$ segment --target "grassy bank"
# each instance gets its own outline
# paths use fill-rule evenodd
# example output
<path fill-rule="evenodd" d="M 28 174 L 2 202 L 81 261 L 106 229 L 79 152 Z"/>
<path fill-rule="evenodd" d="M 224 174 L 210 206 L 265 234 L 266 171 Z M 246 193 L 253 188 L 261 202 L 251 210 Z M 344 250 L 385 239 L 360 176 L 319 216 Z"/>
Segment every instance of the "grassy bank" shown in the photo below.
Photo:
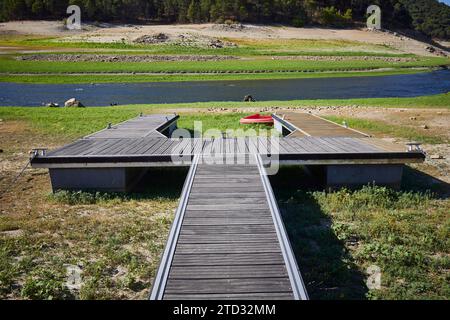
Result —
<path fill-rule="evenodd" d="M 0 45 L 10 47 L 20 47 L 32 50 L 41 49 L 67 49 L 75 52 L 80 49 L 84 52 L 88 49 L 94 51 L 140 54 L 144 53 L 155 54 L 186 54 L 219 55 L 254 56 L 276 55 L 281 56 L 300 55 L 314 55 L 362 56 L 393 57 L 410 57 L 414 55 L 400 52 L 386 45 L 380 45 L 357 42 L 358 41 L 332 40 L 283 39 L 248 39 L 226 38 L 222 40 L 236 44 L 233 46 L 226 46 L 222 48 L 213 48 L 195 43 L 184 44 L 168 43 L 143 44 L 120 42 L 93 42 L 72 40 L 68 41 L 64 39 L 22 35 L 4 35 L 0 36 Z"/>
<path fill-rule="evenodd" d="M 136 116 L 141 113 L 171 112 L 188 113 L 183 115 L 180 121 L 180 126 L 192 129 L 194 120 L 201 120 L 208 124 L 204 127 L 215 127 L 221 130 L 230 129 L 247 128 L 239 125 L 239 120 L 243 115 L 238 109 L 243 108 L 263 108 L 283 107 L 296 108 L 330 106 L 336 107 L 343 106 L 354 106 L 396 108 L 450 108 L 450 94 L 442 94 L 438 95 L 410 98 L 382 98 L 338 100 L 306 100 L 284 101 L 268 101 L 251 103 L 233 102 L 218 102 L 170 104 L 135 105 L 89 108 L 57 108 L 35 107 L 0 107 L 0 119 L 16 121 L 26 121 L 33 127 L 47 134 L 55 134 L 72 138 L 79 137 L 103 128 L 109 123 L 117 123 Z M 359 128 L 390 133 L 395 136 L 396 132 L 382 124 L 367 123 L 355 121 L 349 125 Z M 191 114 L 194 109 L 201 111 L 226 109 L 225 111 L 233 111 L 235 112 L 215 115 Z M 400 136 L 406 137 L 404 132 L 399 129 L 397 133 L 404 133 Z M 343 119 L 334 119 L 342 123 Z"/>
<path fill-rule="evenodd" d="M 353 119 L 348 117 L 327 116 L 324 117 L 341 125 L 345 121 L 349 127 L 374 134 L 381 134 L 393 137 L 403 138 L 412 141 L 429 144 L 439 144 L 450 143 L 449 139 L 434 135 L 435 134 L 428 134 L 414 127 L 409 127 L 398 125 L 386 125 L 386 122 L 382 121 L 359 119 Z"/>
<path fill-rule="evenodd" d="M 28 61 L 16 60 L 17 56 L 24 55 L 10 50 L 11 55 L 0 57 L 0 82 L 52 83 L 133 82 L 224 80 L 270 79 L 281 79 L 323 77 L 351 77 L 365 75 L 380 75 L 412 73 L 450 64 L 450 59 L 438 57 L 421 57 L 403 53 L 387 46 L 366 44 L 358 42 L 332 40 L 296 40 L 292 39 L 278 40 L 223 39 L 225 41 L 235 43 L 234 47 L 215 48 L 205 47 L 197 43 L 183 44 L 150 44 L 69 42 L 58 39 L 40 39 L 23 37 L 19 39 L 0 37 L 0 45 L 8 47 L 16 46 L 19 50 L 49 50 L 54 53 L 70 53 L 80 55 L 87 53 L 94 54 L 134 55 L 147 54 L 167 56 L 188 55 L 232 56 L 239 59 L 212 61 L 157 61 L 149 63 L 137 62 L 70 62 Z M 318 61 L 305 58 L 317 57 Z"/>
<path fill-rule="evenodd" d="M 93 74 L 58 74 L 29 74 L 25 75 L 15 74 L 0 75 L 0 82 L 40 84 L 75 84 L 98 83 L 128 83 L 151 82 L 173 82 L 196 81 L 219 81 L 242 80 L 264 80 L 297 79 L 320 78 L 337 78 L 350 77 L 373 76 L 382 76 L 406 74 L 413 74 L 430 71 L 433 69 L 417 69 L 398 68 L 394 69 L 379 71 L 347 71 L 343 72 L 339 71 L 331 72 L 275 72 L 253 73 L 227 73 L 217 74 L 213 73 L 191 74 Z"/>
<path fill-rule="evenodd" d="M 247 60 L 196 61 L 178 61 L 162 62 L 156 61 L 151 63 L 137 62 L 76 62 L 20 61 L 9 58 L 0 58 L 0 73 L 7 73 L 84 73 L 164 73 L 235 73 L 239 72 L 256 73 L 285 72 L 311 72 L 371 70 L 385 68 L 407 68 L 430 67 L 448 64 L 449 60 L 446 58 L 420 58 L 416 61 L 402 62 L 369 61 L 361 60 L 323 61 L 293 60 L 275 60 L 269 59 Z"/>

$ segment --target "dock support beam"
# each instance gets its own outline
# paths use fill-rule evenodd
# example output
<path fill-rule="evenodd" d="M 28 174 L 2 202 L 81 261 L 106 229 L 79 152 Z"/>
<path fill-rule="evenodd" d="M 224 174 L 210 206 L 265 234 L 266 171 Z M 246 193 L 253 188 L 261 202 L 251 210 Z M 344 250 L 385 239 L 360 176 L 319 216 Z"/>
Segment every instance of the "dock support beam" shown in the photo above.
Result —
<path fill-rule="evenodd" d="M 95 190 L 107 192 L 127 192 L 131 190 L 142 177 L 147 172 L 148 168 L 71 168 L 69 169 L 49 169 L 49 170 L 53 192 L 60 190 Z"/>
<path fill-rule="evenodd" d="M 326 186 L 333 189 L 343 187 L 357 187 L 365 185 L 372 184 L 391 187 L 396 189 L 400 188 L 401 184 L 404 165 L 399 164 L 387 165 L 365 165 L 354 164 L 350 165 L 329 165 L 325 167 L 326 181 Z"/>

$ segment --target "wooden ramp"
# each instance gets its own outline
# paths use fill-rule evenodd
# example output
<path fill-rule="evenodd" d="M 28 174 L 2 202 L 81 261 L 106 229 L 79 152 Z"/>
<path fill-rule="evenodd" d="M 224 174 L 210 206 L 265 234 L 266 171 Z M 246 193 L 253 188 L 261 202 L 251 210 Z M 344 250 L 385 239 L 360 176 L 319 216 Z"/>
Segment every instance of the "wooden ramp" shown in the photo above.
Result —
<path fill-rule="evenodd" d="M 213 164 L 199 163 L 200 156 L 196 156 L 189 172 L 166 248 L 155 280 L 150 298 L 154 300 L 167 299 L 308 299 L 307 294 L 283 225 L 270 185 L 259 157 L 250 157 L 246 164 Z"/>
<path fill-rule="evenodd" d="M 109 127 L 105 129 L 85 137 L 84 139 L 119 139 L 127 138 L 131 139 L 142 138 L 168 138 L 163 132 L 178 120 L 179 116 L 174 114 L 166 115 L 152 114 L 154 115 L 142 115 L 136 118 L 128 120 L 118 124 Z"/>
<path fill-rule="evenodd" d="M 283 125 L 290 132 L 289 137 L 305 137 L 309 136 L 316 137 L 342 137 L 365 138 L 369 137 L 369 135 L 358 131 L 335 123 L 320 117 L 308 113 L 300 112 L 287 112 L 289 113 L 276 114 L 272 115 L 275 121 Z"/>

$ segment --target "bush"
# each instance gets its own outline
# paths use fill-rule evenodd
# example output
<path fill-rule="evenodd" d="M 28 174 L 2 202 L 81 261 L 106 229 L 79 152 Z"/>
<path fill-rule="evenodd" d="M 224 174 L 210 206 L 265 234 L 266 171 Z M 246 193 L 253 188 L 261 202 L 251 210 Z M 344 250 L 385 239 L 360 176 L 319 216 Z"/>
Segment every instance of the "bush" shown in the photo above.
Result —
<path fill-rule="evenodd" d="M 333 6 L 329 7 L 325 7 L 320 13 L 320 22 L 323 24 L 331 26 L 342 27 L 348 25 L 352 22 L 352 11 L 351 9 L 347 9 L 344 14 L 343 14 Z"/>
<path fill-rule="evenodd" d="M 115 200 L 119 202 L 127 200 L 127 196 L 122 194 L 112 193 L 91 192 L 75 191 L 58 191 L 51 195 L 51 199 L 59 203 L 71 205 L 84 205 L 95 204 L 106 201 Z"/>
<path fill-rule="evenodd" d="M 305 20 L 303 18 L 299 17 L 295 18 L 294 18 L 292 22 L 292 25 L 297 28 L 300 28 L 305 26 Z"/>
<path fill-rule="evenodd" d="M 55 273 L 43 268 L 35 271 L 27 278 L 23 286 L 21 293 L 23 297 L 31 299 L 47 300 L 62 299 L 67 299 L 71 297 L 71 293 L 67 288 L 64 283 L 63 277 L 60 275 L 55 275 Z"/>

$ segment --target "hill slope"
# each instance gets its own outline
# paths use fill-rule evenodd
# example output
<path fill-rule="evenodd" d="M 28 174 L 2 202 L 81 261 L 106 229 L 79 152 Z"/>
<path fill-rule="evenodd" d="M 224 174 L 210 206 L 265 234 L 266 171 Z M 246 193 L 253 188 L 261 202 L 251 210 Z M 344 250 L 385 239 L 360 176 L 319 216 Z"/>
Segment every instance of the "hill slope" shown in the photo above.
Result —
<path fill-rule="evenodd" d="M 370 4 L 378 4 L 382 8 L 384 25 L 406 28 L 413 28 L 429 36 L 445 39 L 450 39 L 450 7 L 435 0 L 259 0 L 130 0 L 103 1 L 99 0 L 5 0 L 0 3 L 0 21 L 31 19 L 62 19 L 66 17 L 66 9 L 69 3 L 75 3 L 81 6 L 84 19 L 94 21 L 135 21 L 140 20 L 162 22 L 192 23 L 237 21 L 255 23 L 278 23 L 289 24 L 299 27 L 307 25 L 344 26 L 365 21 L 366 9 Z"/>

